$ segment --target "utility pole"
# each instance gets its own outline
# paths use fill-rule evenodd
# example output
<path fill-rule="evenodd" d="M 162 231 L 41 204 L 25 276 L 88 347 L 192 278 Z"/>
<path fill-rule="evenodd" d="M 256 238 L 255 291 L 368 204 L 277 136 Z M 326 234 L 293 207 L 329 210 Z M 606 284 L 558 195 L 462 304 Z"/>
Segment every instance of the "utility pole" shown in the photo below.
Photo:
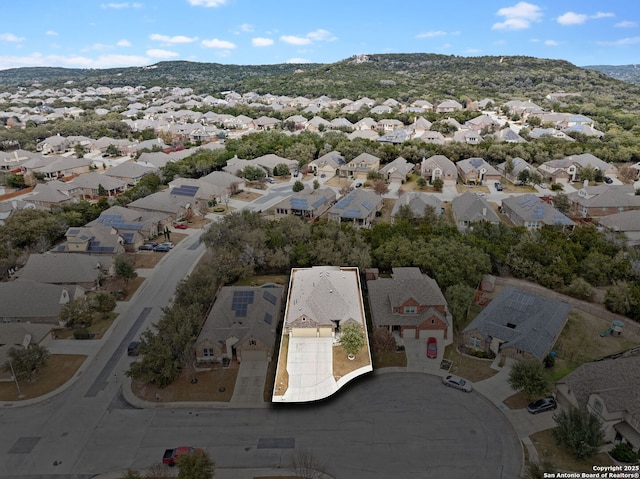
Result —
<path fill-rule="evenodd" d="M 13 361 L 9 360 L 10 369 L 16 385 L 18 393 L 18 398 L 20 399 L 24 398 L 24 396 L 21 392 L 15 371 L 13 367 L 12 362 Z"/>

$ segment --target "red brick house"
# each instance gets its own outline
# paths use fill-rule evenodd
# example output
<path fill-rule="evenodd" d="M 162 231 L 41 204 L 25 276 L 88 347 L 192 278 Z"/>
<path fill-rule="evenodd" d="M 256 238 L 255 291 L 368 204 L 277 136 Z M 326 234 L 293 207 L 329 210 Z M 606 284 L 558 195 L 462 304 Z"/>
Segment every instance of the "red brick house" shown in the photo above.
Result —
<path fill-rule="evenodd" d="M 387 328 L 395 334 L 402 338 L 424 339 L 433 336 L 443 341 L 445 345 L 452 342 L 451 316 L 448 310 L 447 303 L 436 281 L 420 271 L 417 267 L 393 268 L 392 278 L 381 278 L 367 281 L 371 311 L 374 326 Z"/>

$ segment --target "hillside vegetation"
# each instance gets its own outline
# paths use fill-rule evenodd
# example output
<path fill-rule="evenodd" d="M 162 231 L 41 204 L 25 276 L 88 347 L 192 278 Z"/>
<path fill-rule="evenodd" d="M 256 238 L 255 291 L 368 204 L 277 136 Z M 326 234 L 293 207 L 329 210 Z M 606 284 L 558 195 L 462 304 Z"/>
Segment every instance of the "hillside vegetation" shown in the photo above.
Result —
<path fill-rule="evenodd" d="M 151 66 L 96 70 L 53 68 L 23 68 L 0 71 L 0 88 L 30 87 L 35 81 L 43 88 L 105 86 L 109 87 L 142 85 L 146 87 L 159 86 L 192 87 L 196 93 L 215 93 L 227 90 L 243 92 L 253 91 L 278 95 L 315 97 L 325 95 L 335 98 L 354 98 L 366 96 L 376 99 L 394 98 L 402 102 L 419 98 L 440 102 L 443 98 L 472 99 L 493 98 L 497 100 L 522 99 L 540 100 L 551 92 L 581 92 L 580 102 L 629 110 L 636 110 L 640 101 L 640 86 L 618 80 L 593 69 L 580 68 L 566 61 L 519 56 L 506 56 L 462 57 L 420 53 L 408 54 L 379 54 L 355 57 L 331 64 L 284 64 L 249 66 L 180 61 L 162 62 Z"/>

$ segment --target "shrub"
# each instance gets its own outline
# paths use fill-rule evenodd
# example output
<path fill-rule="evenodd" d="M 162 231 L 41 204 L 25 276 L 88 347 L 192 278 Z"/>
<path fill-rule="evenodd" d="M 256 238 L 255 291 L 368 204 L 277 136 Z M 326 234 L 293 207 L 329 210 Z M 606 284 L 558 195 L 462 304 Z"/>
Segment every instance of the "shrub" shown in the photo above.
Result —
<path fill-rule="evenodd" d="M 555 364 L 555 356 L 550 354 L 551 355 L 548 355 L 544 358 L 543 363 L 545 368 L 553 368 Z"/>
<path fill-rule="evenodd" d="M 82 328 L 83 329 L 77 329 L 73 331 L 73 335 L 74 339 L 81 340 L 91 339 L 92 338 L 92 334 L 86 329 Z"/>
<path fill-rule="evenodd" d="M 630 446 L 626 443 L 620 443 L 613 448 L 610 454 L 614 459 L 620 462 L 630 463 L 634 463 L 638 461 L 639 457 L 638 453 L 634 452 Z"/>

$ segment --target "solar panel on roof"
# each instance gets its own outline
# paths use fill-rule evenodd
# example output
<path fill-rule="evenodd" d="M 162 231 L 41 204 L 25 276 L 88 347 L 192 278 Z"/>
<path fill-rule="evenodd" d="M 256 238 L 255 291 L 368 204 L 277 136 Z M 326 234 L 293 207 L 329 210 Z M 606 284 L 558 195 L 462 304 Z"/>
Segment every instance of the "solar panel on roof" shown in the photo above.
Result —
<path fill-rule="evenodd" d="M 72 228 L 74 229 L 69 229 L 68 234 L 75 235 L 77 235 L 78 234 L 80 230 L 76 228 Z"/>
<path fill-rule="evenodd" d="M 274 305 L 276 305 L 277 300 L 276 296 L 266 291 L 264 291 L 263 294 L 263 298 L 270 303 Z"/>
<path fill-rule="evenodd" d="M 303 210 L 307 210 L 308 208 L 308 203 L 306 199 L 304 198 L 291 198 L 290 203 L 291 201 L 291 207 L 294 209 Z"/>
<path fill-rule="evenodd" d="M 170 191 L 172 195 L 177 195 L 181 196 L 194 197 L 197 192 L 199 188 L 200 187 L 189 185 L 183 185 L 174 188 Z"/>
<path fill-rule="evenodd" d="M 536 219 L 542 219 L 544 216 L 545 209 L 544 206 L 540 205 L 536 206 L 533 212 L 533 218 Z"/>
<path fill-rule="evenodd" d="M 327 200 L 325 197 L 321 197 L 314 202 L 312 204 L 312 208 L 314 209 L 323 204 Z"/>
<path fill-rule="evenodd" d="M 271 314 L 267 313 L 265 313 L 264 320 L 264 322 L 270 325 L 272 324 L 273 318 Z"/>

